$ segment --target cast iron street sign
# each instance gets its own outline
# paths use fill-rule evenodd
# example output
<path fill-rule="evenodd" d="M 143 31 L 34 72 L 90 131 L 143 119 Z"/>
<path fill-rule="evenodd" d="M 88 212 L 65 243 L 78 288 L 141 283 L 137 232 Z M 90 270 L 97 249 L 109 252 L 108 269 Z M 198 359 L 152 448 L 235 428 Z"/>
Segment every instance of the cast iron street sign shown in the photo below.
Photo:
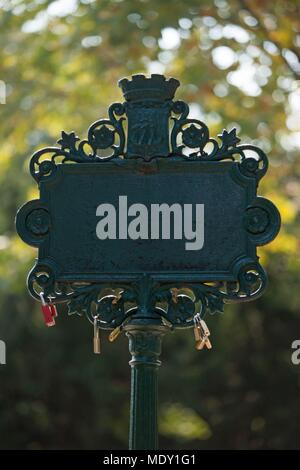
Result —
<path fill-rule="evenodd" d="M 235 128 L 218 136 L 219 142 L 210 137 L 208 128 L 203 122 L 188 117 L 189 109 L 187 103 L 172 100 L 180 82 L 158 75 L 148 78 L 138 74 L 130 80 L 124 79 L 119 82 L 126 102 L 112 104 L 108 112 L 109 118 L 97 121 L 89 129 L 87 139 L 82 141 L 73 133 L 62 132 L 58 147 L 45 148 L 32 155 L 30 170 L 40 189 L 40 199 L 28 202 L 17 213 L 17 231 L 24 241 L 38 248 L 38 259 L 28 278 L 29 292 L 38 300 L 43 293 L 43 298 L 54 303 L 68 302 L 69 312 L 85 313 L 96 328 L 114 329 L 122 325 L 130 338 L 133 372 L 137 365 L 151 364 L 155 376 L 162 334 L 170 328 L 195 326 L 195 317 L 202 318 L 206 311 L 212 313 L 222 310 L 224 302 L 248 301 L 261 295 L 266 285 L 266 275 L 258 260 L 255 247 L 270 242 L 278 233 L 280 222 L 278 211 L 271 202 L 257 195 L 257 184 L 267 171 L 268 159 L 262 150 L 250 144 L 240 145 Z M 131 447 L 156 446 L 155 439 L 151 441 L 151 424 L 148 437 L 135 435 L 141 411 L 133 411 L 137 405 L 135 401 L 132 405 L 132 416 Z M 140 407 L 156 406 L 150 396 L 148 405 L 143 402 Z"/>

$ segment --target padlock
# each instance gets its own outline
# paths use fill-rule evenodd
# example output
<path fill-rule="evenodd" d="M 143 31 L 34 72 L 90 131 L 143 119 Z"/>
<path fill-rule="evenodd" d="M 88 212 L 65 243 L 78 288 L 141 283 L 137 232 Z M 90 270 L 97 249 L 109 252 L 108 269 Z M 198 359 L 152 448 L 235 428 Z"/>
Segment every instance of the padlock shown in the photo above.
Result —
<path fill-rule="evenodd" d="M 40 296 L 42 304 L 42 310 L 44 318 L 45 324 L 49 327 L 53 326 L 55 325 L 54 310 L 51 305 L 51 304 L 46 303 L 45 299 L 44 298 L 43 293 L 40 293 Z"/>
<path fill-rule="evenodd" d="M 121 326 L 116 327 L 113 331 L 112 330 L 108 337 L 108 340 L 111 342 L 115 341 L 118 337 L 120 334 L 122 330 Z"/>
<path fill-rule="evenodd" d="M 210 333 L 210 332 L 205 322 L 201 318 L 199 314 L 194 315 L 194 329 L 195 343 L 195 347 L 197 350 L 201 350 L 205 347 L 208 349 L 212 349 L 212 345 L 209 339 Z"/>
<path fill-rule="evenodd" d="M 97 322 L 98 318 L 96 315 L 94 318 L 94 330 L 93 345 L 93 349 L 95 354 L 100 354 L 101 352 L 100 333 L 100 329 Z"/>
<path fill-rule="evenodd" d="M 52 301 L 49 305 L 51 309 L 53 319 L 54 318 L 58 316 L 58 314 L 57 309 L 55 305 L 54 303 L 53 305 Z"/>

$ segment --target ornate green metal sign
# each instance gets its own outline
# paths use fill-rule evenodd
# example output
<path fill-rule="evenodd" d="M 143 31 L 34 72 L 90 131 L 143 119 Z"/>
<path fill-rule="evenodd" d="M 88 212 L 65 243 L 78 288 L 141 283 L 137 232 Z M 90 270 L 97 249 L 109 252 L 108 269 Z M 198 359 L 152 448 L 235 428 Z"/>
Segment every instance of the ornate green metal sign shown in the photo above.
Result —
<path fill-rule="evenodd" d="M 222 309 L 223 301 L 245 301 L 260 296 L 266 284 L 266 276 L 256 257 L 256 246 L 267 243 L 275 237 L 279 228 L 279 214 L 272 203 L 256 195 L 257 184 L 267 169 L 267 158 L 263 151 L 253 145 L 240 145 L 234 129 L 219 136 L 220 144 L 209 136 L 209 130 L 203 122 L 188 118 L 189 107 L 184 102 L 172 100 L 179 81 L 154 74 L 149 80 L 142 75 L 119 81 L 127 102 L 110 105 L 109 119 L 100 119 L 89 128 L 87 140 L 80 141 L 75 134 L 62 132 L 59 147 L 45 148 L 33 155 L 30 165 L 31 174 L 39 184 L 41 196 L 39 200 L 31 201 L 20 209 L 17 219 L 17 229 L 24 241 L 39 248 L 38 262 L 29 275 L 28 284 L 31 294 L 38 299 L 40 290 L 55 302 L 68 302 L 71 311 L 86 312 L 91 319 L 92 303 L 96 304 L 101 326 L 114 327 L 125 319 L 124 302 L 128 296 L 138 308 L 139 300 L 134 288 L 146 274 L 152 282 L 151 307 L 155 309 L 156 303 L 164 301 L 168 304 L 166 309 L 155 310 L 174 325 L 191 326 L 197 302 L 200 301 L 202 312 L 207 308 L 212 312 Z M 122 289 L 116 304 L 114 294 L 110 297 L 111 309 L 106 296 L 101 301 L 101 292 L 108 287 Z M 175 304 L 171 291 L 175 288 L 188 288 Z M 109 156 L 101 156 L 106 149 L 112 150 Z M 190 309 L 182 308 L 181 302 L 189 303 Z M 124 120 L 127 120 L 127 137 L 124 130 Z M 118 315 L 111 313 L 118 310 Z"/>
<path fill-rule="evenodd" d="M 218 136 L 219 141 L 210 137 L 208 128 L 203 122 L 188 117 L 189 109 L 187 103 L 172 100 L 180 82 L 157 75 L 148 78 L 138 74 L 130 80 L 124 79 L 119 82 L 126 102 L 111 104 L 108 113 L 109 118 L 97 121 L 89 127 L 87 139 L 81 141 L 74 133 L 63 132 L 57 147 L 44 148 L 33 155 L 29 168 L 40 189 L 40 199 L 28 202 L 19 210 L 16 221 L 18 233 L 25 242 L 38 248 L 38 260 L 28 277 L 28 287 L 32 296 L 39 300 L 41 292 L 44 299 L 57 303 L 67 302 L 70 312 L 85 313 L 96 328 L 113 329 L 123 326 L 130 338 L 134 365 L 139 364 L 139 353 L 145 359 L 145 347 L 148 352 L 148 361 L 155 369 L 158 365 L 159 337 L 169 328 L 194 326 L 196 316 L 199 320 L 207 312 L 222 311 L 224 302 L 241 302 L 254 299 L 261 295 L 266 285 L 266 275 L 258 260 L 255 247 L 268 243 L 277 235 L 280 225 L 279 213 L 271 202 L 257 195 L 258 183 L 267 171 L 268 161 L 263 151 L 254 145 L 240 145 L 235 128 Z M 132 431 L 132 447 L 151 445 L 148 437 L 143 444 L 136 444 L 137 435 Z"/>

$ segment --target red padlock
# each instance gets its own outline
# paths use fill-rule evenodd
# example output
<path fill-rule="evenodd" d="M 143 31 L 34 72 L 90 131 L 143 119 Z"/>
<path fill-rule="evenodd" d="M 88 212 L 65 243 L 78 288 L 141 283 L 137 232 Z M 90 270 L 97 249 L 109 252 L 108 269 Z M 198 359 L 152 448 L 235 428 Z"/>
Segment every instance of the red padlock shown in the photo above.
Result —
<path fill-rule="evenodd" d="M 42 310 L 44 318 L 45 324 L 49 327 L 53 326 L 55 325 L 54 310 L 51 305 L 55 308 L 56 307 L 52 304 L 47 304 L 42 293 L 40 293 L 40 296 L 42 304 Z M 56 308 L 55 311 L 56 313 Z"/>
<path fill-rule="evenodd" d="M 51 309 L 53 319 L 54 318 L 58 316 L 58 314 L 55 304 L 51 303 L 49 305 Z"/>

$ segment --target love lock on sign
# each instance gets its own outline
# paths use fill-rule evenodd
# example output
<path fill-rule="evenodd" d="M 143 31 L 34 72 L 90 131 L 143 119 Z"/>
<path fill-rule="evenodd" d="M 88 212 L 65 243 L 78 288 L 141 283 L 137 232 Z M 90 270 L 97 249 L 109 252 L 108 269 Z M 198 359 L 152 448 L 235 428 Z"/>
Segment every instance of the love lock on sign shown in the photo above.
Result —
<path fill-rule="evenodd" d="M 28 290 L 34 298 L 41 301 L 46 324 L 51 327 L 55 321 L 55 304 L 68 303 L 69 313 L 85 313 L 94 328 L 94 352 L 100 354 L 100 329 L 111 330 L 109 340 L 114 341 L 123 330 L 129 339 L 132 374 L 130 449 L 157 449 L 157 374 L 163 334 L 175 328 L 194 328 L 197 349 L 211 349 L 210 333 L 203 319 L 205 314 L 222 311 L 225 302 L 243 302 L 259 298 L 266 286 L 266 275 L 258 260 L 255 247 L 268 243 L 277 235 L 280 225 L 280 214 L 271 202 L 257 195 L 258 183 L 267 171 L 268 159 L 262 150 L 250 144 L 241 145 L 235 129 L 224 131 L 218 136 L 220 143 L 210 137 L 208 128 L 202 121 L 189 118 L 189 107 L 185 102 L 173 100 L 179 81 L 159 75 L 136 75 L 119 81 L 126 102 L 111 104 L 107 118 L 96 121 L 89 129 L 86 139 L 80 140 L 73 132 L 67 133 L 63 131 L 57 147 L 47 147 L 35 153 L 30 160 L 30 173 L 39 186 L 40 198 L 26 203 L 18 212 L 16 222 L 18 233 L 25 242 L 38 248 L 38 260 L 28 276 Z"/>

